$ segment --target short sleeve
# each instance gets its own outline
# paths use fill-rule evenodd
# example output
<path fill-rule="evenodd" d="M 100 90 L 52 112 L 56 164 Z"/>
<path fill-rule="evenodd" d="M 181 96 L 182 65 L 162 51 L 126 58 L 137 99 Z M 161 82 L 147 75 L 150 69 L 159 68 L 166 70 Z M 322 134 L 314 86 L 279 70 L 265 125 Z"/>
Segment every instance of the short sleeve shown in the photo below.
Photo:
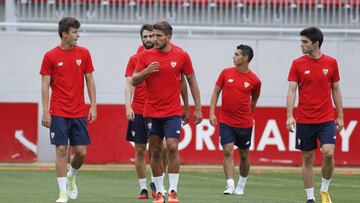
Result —
<path fill-rule="evenodd" d="M 136 63 L 136 58 L 134 54 L 133 56 L 131 56 L 128 62 L 125 73 L 125 77 L 131 77 L 133 74 L 135 69 Z"/>
<path fill-rule="evenodd" d="M 299 80 L 298 76 L 296 72 L 296 66 L 295 61 L 293 61 L 290 69 L 288 77 L 288 81 L 291 81 L 298 82 Z"/>
<path fill-rule="evenodd" d="M 41 75 L 52 75 L 52 67 L 50 59 L 48 55 L 46 53 L 43 58 L 40 72 Z"/>
<path fill-rule="evenodd" d="M 145 55 L 144 53 L 146 52 L 141 52 L 143 53 L 139 53 L 137 56 L 136 64 L 135 69 L 137 72 L 141 72 L 142 70 L 146 68 L 145 59 Z"/>
<path fill-rule="evenodd" d="M 88 50 L 86 48 L 85 50 L 85 73 L 90 73 L 94 71 L 94 69 L 91 56 Z"/>
<path fill-rule="evenodd" d="M 194 73 L 194 68 L 193 70 L 192 62 L 189 55 L 185 52 L 184 63 L 183 62 L 182 72 L 186 75 L 190 75 Z"/>
<path fill-rule="evenodd" d="M 221 88 L 223 88 L 224 82 L 224 78 L 225 80 L 224 75 L 224 71 L 222 71 L 219 76 L 217 80 L 216 85 L 217 86 Z"/>
<path fill-rule="evenodd" d="M 334 73 L 332 79 L 332 83 L 334 83 L 340 81 L 340 79 L 338 67 L 337 61 L 335 59 L 334 66 Z"/>

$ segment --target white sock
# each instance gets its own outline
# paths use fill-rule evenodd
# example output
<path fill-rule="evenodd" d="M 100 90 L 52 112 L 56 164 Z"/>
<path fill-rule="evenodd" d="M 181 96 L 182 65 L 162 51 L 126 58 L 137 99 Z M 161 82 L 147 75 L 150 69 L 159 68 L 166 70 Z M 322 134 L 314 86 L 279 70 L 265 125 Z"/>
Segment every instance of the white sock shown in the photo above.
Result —
<path fill-rule="evenodd" d="M 328 190 L 331 179 L 327 180 L 329 179 L 322 178 L 322 182 L 320 191 L 325 192 L 329 191 Z"/>
<path fill-rule="evenodd" d="M 67 183 L 67 177 L 58 177 L 57 180 L 60 192 L 65 192 L 67 191 L 66 187 Z"/>
<path fill-rule="evenodd" d="M 313 188 L 309 188 L 305 189 L 307 197 L 308 200 L 312 199 L 315 200 L 314 193 L 314 188 L 312 187 Z"/>
<path fill-rule="evenodd" d="M 238 187 L 242 188 L 243 190 L 245 188 L 246 180 L 247 182 L 247 177 L 242 177 L 240 174 L 239 180 L 237 186 Z"/>
<path fill-rule="evenodd" d="M 155 183 L 154 182 L 154 177 L 152 171 L 153 170 L 150 170 L 151 174 L 151 182 Z"/>
<path fill-rule="evenodd" d="M 147 189 L 146 178 L 141 178 L 143 179 L 138 179 L 138 180 L 140 187 L 140 191 L 144 189 L 148 190 Z"/>
<path fill-rule="evenodd" d="M 68 172 L 67 176 L 76 176 L 79 169 L 76 169 L 71 166 L 70 167 L 70 168 Z"/>
<path fill-rule="evenodd" d="M 227 179 L 226 183 L 227 181 L 227 187 L 230 188 L 235 188 L 234 181 L 233 179 Z"/>
<path fill-rule="evenodd" d="M 157 176 L 159 177 L 154 177 L 154 181 L 156 189 L 157 194 L 159 192 L 163 193 L 163 176 Z"/>
<path fill-rule="evenodd" d="M 179 179 L 179 173 L 170 173 L 168 174 L 169 178 L 169 186 L 170 184 L 169 189 L 169 193 L 173 190 L 177 192 L 177 187 Z"/>

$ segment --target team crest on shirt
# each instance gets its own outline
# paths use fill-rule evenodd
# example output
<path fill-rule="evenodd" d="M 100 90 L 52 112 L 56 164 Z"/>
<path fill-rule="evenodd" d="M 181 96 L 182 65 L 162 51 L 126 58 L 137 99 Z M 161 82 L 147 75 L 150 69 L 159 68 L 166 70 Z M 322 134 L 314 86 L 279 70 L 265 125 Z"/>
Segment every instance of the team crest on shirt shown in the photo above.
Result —
<path fill-rule="evenodd" d="M 57 66 L 59 67 L 63 66 L 63 62 L 58 62 Z"/>
<path fill-rule="evenodd" d="M 324 75 L 327 75 L 328 73 L 328 69 L 324 69 L 322 70 Z"/>
<path fill-rule="evenodd" d="M 82 60 L 80 59 L 76 59 L 76 62 L 78 66 L 80 66 L 82 62 Z"/>
<path fill-rule="evenodd" d="M 244 87 L 247 88 L 250 84 L 249 83 L 245 81 L 244 83 Z"/>
<path fill-rule="evenodd" d="M 171 67 L 174 68 L 176 67 L 177 63 L 178 62 L 171 61 Z"/>

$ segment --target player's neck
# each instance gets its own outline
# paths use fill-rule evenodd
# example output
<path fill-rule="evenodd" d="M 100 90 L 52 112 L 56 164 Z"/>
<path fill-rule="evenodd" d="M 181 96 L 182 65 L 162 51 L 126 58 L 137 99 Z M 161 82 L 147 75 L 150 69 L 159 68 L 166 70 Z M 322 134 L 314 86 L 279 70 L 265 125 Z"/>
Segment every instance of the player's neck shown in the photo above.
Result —
<path fill-rule="evenodd" d="M 74 48 L 74 46 L 70 44 L 62 42 L 61 42 L 59 46 L 61 48 L 59 49 L 66 50 L 70 50 Z"/>
<path fill-rule="evenodd" d="M 237 70 L 240 72 L 245 73 L 249 72 L 249 68 L 247 64 L 242 65 L 238 66 L 237 65 Z"/>
<path fill-rule="evenodd" d="M 168 44 L 167 44 L 163 47 L 160 49 L 158 50 L 161 52 L 167 52 L 171 50 L 171 46 L 169 42 Z"/>
<path fill-rule="evenodd" d="M 322 55 L 321 51 L 320 50 L 319 48 L 318 50 L 316 50 L 312 52 L 307 54 L 308 56 L 309 57 L 313 59 L 319 59 Z"/>

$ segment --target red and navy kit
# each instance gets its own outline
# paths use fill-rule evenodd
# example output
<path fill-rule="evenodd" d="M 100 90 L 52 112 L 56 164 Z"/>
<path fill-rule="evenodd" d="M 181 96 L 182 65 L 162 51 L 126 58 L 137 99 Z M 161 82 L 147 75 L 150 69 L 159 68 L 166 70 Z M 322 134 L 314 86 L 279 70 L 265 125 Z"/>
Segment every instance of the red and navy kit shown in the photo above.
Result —
<path fill-rule="evenodd" d="M 169 52 L 161 52 L 156 49 L 146 50 L 140 54 L 138 56 L 136 71 L 140 72 L 153 62 L 157 62 L 160 64 L 159 71 L 147 76 L 145 80 L 147 89 L 147 94 L 144 112 L 144 117 L 155 118 L 163 118 L 173 116 L 182 116 L 182 109 L 180 100 L 181 82 L 181 73 L 188 75 L 193 74 L 194 72 L 191 60 L 188 54 L 184 51 L 178 48 L 173 48 L 173 46 Z"/>
<path fill-rule="evenodd" d="M 340 80 L 337 62 L 334 58 L 323 54 L 319 59 L 313 59 L 306 55 L 294 60 L 291 67 L 288 78 L 288 81 L 292 81 L 298 83 L 299 95 L 298 114 L 296 119 L 297 123 L 310 124 L 322 123 L 335 120 L 335 113 L 332 102 L 331 97 L 332 84 Z"/>
<path fill-rule="evenodd" d="M 238 71 L 237 67 L 231 67 L 223 70 L 220 75 L 216 83 L 217 86 L 222 89 L 222 100 L 220 122 L 232 127 L 239 128 L 249 128 L 253 126 L 253 114 L 251 108 L 251 101 L 253 95 L 259 95 L 261 87 L 261 82 L 257 76 L 250 70 L 246 73 Z"/>
<path fill-rule="evenodd" d="M 58 45 L 44 55 L 40 72 L 41 75 L 47 75 L 51 76 L 51 81 L 50 85 L 52 90 L 50 101 L 50 114 L 53 116 L 58 116 L 68 118 L 76 118 L 87 117 L 87 113 L 84 100 L 84 76 L 86 73 L 90 73 L 94 71 L 94 69 L 89 51 L 85 48 L 78 46 L 76 46 L 70 50 L 62 50 Z"/>

